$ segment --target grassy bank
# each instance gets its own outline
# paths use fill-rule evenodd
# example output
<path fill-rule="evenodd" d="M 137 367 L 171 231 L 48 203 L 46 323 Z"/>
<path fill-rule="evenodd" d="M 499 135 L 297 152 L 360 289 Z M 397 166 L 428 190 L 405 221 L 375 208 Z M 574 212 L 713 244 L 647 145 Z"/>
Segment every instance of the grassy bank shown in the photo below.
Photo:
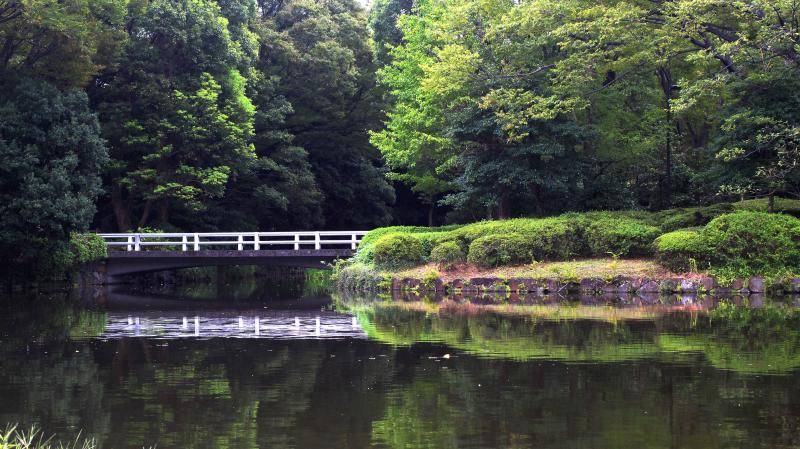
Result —
<path fill-rule="evenodd" d="M 572 213 L 546 218 L 522 218 L 433 228 L 396 226 L 377 229 L 364 236 L 355 257 L 338 267 L 336 274 L 339 286 L 349 289 L 359 289 L 384 283 L 389 276 L 432 277 L 432 269 L 438 270 L 444 278 L 482 276 L 562 277 L 573 274 L 577 277 L 642 276 L 661 277 L 681 273 L 703 273 L 726 279 L 763 275 L 770 282 L 798 275 L 800 269 L 800 200 L 777 199 L 774 213 L 767 213 L 767 200 L 752 200 L 701 207 L 674 209 L 657 212 L 627 211 Z"/>

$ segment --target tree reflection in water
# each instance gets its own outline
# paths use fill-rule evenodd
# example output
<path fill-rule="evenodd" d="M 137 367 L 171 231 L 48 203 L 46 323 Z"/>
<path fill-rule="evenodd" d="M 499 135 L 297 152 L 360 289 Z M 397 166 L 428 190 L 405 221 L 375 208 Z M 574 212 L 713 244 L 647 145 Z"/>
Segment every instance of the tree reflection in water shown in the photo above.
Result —
<path fill-rule="evenodd" d="M 441 448 L 468 447 L 635 448 L 796 447 L 800 442 L 800 376 L 798 372 L 798 314 L 786 307 L 767 304 L 761 309 L 722 306 L 710 311 L 670 311 L 664 308 L 643 313 L 585 311 L 573 303 L 548 318 L 545 309 L 529 309 L 530 314 L 445 307 L 365 301 L 338 304 L 353 309 L 369 339 L 132 338 L 103 339 L 103 312 L 49 300 L 46 307 L 33 302 L 25 309 L 44 318 L 39 322 L 5 307 L 0 322 L 2 368 L 0 375 L 0 421 L 38 424 L 67 438 L 83 428 L 105 447 L 138 448 L 156 445 L 160 448 L 342 447 Z"/>

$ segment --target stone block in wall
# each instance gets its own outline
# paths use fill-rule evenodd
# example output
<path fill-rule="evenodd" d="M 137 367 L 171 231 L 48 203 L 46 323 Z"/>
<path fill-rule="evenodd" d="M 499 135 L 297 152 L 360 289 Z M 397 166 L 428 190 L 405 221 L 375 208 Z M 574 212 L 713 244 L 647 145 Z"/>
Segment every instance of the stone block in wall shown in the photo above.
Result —
<path fill-rule="evenodd" d="M 404 278 L 402 281 L 403 285 L 403 289 L 415 289 L 420 287 L 421 282 L 419 279 L 413 278 Z"/>
<path fill-rule="evenodd" d="M 464 283 L 463 279 L 457 278 L 455 279 L 454 279 L 448 283 L 449 287 L 454 290 L 459 290 L 464 288 Z"/>
<path fill-rule="evenodd" d="M 694 279 L 682 279 L 679 284 L 679 288 L 681 292 L 695 292 L 698 290 L 698 286 Z"/>
<path fill-rule="evenodd" d="M 535 288 L 535 283 L 533 279 L 527 278 L 510 278 L 508 281 L 508 287 L 511 292 L 525 292 L 529 291 L 533 288 Z"/>
<path fill-rule="evenodd" d="M 597 278 L 585 278 L 580 280 L 579 287 L 580 292 L 584 294 L 592 294 L 600 292 L 605 282 L 604 280 Z"/>
<path fill-rule="evenodd" d="M 487 278 L 477 277 L 470 279 L 470 284 L 474 287 L 481 289 L 488 290 L 497 280 L 493 278 Z"/>
<path fill-rule="evenodd" d="M 500 282 L 502 283 L 497 283 L 493 285 L 492 289 L 494 289 L 492 291 L 504 294 L 510 292 L 510 288 L 509 287 L 505 282 Z"/>
<path fill-rule="evenodd" d="M 620 294 L 628 294 L 636 291 L 636 289 L 633 284 L 633 280 L 627 279 L 623 281 L 618 284 L 617 288 L 617 292 Z"/>
<path fill-rule="evenodd" d="M 675 293 L 680 291 L 681 279 L 669 278 L 671 279 L 666 279 L 662 280 L 659 284 L 659 291 L 663 293 Z"/>
<path fill-rule="evenodd" d="M 554 293 L 560 290 L 561 285 L 560 280 L 551 278 L 547 278 L 542 280 L 542 285 L 545 291 L 545 292 Z"/>
<path fill-rule="evenodd" d="M 635 277 L 630 279 L 631 286 L 635 292 L 636 291 L 639 290 L 645 284 L 650 281 L 648 278 L 644 277 Z"/>
<path fill-rule="evenodd" d="M 618 293 L 619 291 L 619 285 L 621 281 L 621 279 L 614 279 L 614 280 L 603 282 L 601 289 L 603 293 Z"/>
<path fill-rule="evenodd" d="M 800 293 L 800 278 L 794 278 L 790 280 L 789 284 L 791 293 Z"/>
<path fill-rule="evenodd" d="M 717 286 L 716 278 L 709 276 L 705 276 L 695 280 L 697 281 L 698 289 L 706 292 L 710 292 L 716 288 Z"/>
<path fill-rule="evenodd" d="M 657 293 L 660 291 L 659 288 L 659 284 L 654 281 L 648 281 L 644 283 L 637 290 L 638 293 Z"/>
<path fill-rule="evenodd" d="M 731 282 L 730 286 L 731 290 L 736 291 L 740 291 L 745 288 L 745 280 L 740 278 L 736 278 Z"/>
<path fill-rule="evenodd" d="M 764 279 L 760 277 L 750 277 L 748 281 L 748 289 L 750 293 L 765 293 Z"/>

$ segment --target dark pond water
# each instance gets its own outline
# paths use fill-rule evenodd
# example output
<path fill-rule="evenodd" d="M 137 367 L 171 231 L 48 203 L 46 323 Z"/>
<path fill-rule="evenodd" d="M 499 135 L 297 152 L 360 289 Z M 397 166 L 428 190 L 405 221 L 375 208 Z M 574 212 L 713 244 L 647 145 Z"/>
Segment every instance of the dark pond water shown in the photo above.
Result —
<path fill-rule="evenodd" d="M 375 447 L 398 448 L 787 448 L 800 446 L 800 325 L 791 299 L 733 298 L 741 307 L 709 298 L 601 299 L 530 298 L 523 307 L 501 304 L 484 307 L 462 298 L 461 305 L 393 302 L 319 297 L 266 302 L 190 301 L 112 293 L 99 304 L 84 308 L 57 296 L 44 300 L 14 298 L 0 304 L 0 427 L 5 423 L 37 424 L 65 439 L 82 429 L 106 448 L 356 448 Z"/>

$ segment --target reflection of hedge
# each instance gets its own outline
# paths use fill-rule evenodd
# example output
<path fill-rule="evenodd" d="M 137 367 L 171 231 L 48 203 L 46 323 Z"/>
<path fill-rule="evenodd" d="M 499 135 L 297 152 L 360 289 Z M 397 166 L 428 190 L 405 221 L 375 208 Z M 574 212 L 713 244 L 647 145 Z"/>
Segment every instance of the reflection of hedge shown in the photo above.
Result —
<path fill-rule="evenodd" d="M 773 341 L 758 348 L 748 348 L 747 342 L 733 338 L 722 339 L 717 336 L 705 334 L 697 335 L 671 335 L 667 334 L 659 336 L 658 345 L 662 351 L 671 352 L 701 352 L 715 368 L 735 371 L 744 374 L 787 373 L 800 367 L 800 352 L 798 352 L 797 341 Z"/>
<path fill-rule="evenodd" d="M 534 359 L 553 359 L 576 362 L 594 361 L 603 362 L 630 360 L 652 356 L 659 351 L 652 341 L 634 339 L 632 334 L 623 326 L 585 320 L 552 322 L 548 321 L 536 322 L 518 317 L 502 317 L 496 314 L 458 315 L 449 316 L 404 309 L 399 307 L 380 307 L 369 311 L 363 311 L 358 314 L 358 319 L 370 338 L 395 346 L 406 346 L 419 342 L 442 342 L 453 348 L 483 357 L 508 359 L 524 361 Z"/>
<path fill-rule="evenodd" d="M 389 305 L 362 309 L 358 314 L 359 321 L 371 339 L 397 346 L 407 346 L 419 342 L 439 342 L 459 350 L 482 357 L 517 360 L 548 359 L 570 362 L 614 362 L 662 356 L 674 362 L 677 355 L 701 352 L 715 368 L 732 370 L 744 374 L 767 373 L 785 373 L 800 367 L 800 313 L 770 307 L 765 309 L 734 308 L 726 305 L 700 320 L 694 319 L 691 329 L 686 329 L 685 314 L 675 314 L 661 319 L 656 327 L 641 321 L 612 323 L 582 319 L 550 321 L 491 313 L 467 314 L 422 311 Z M 634 332 L 633 325 L 644 327 Z"/>

